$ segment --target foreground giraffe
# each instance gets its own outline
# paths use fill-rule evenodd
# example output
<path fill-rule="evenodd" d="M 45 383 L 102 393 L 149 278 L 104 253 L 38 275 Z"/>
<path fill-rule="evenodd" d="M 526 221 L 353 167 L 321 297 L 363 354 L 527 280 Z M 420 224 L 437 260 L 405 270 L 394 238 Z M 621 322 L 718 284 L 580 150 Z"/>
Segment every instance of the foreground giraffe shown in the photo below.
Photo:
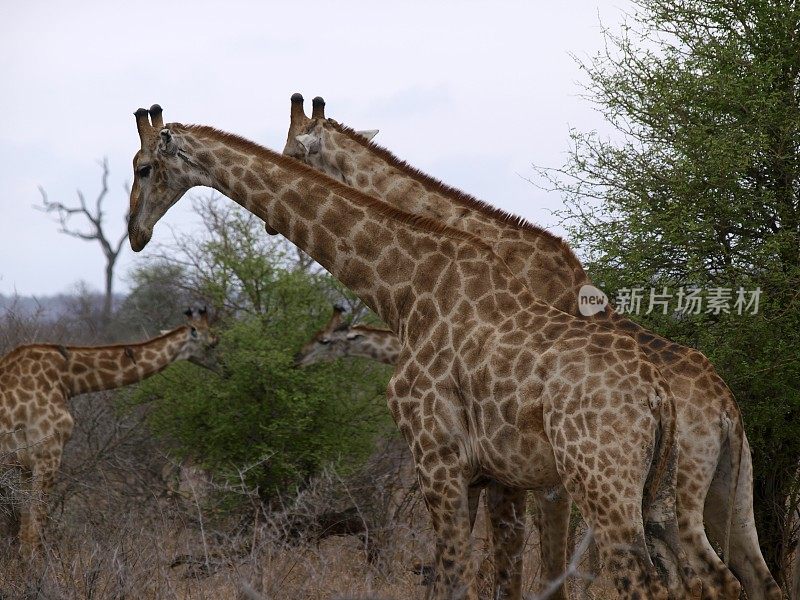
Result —
<path fill-rule="evenodd" d="M 436 572 L 432 590 L 434 598 L 464 598 L 471 594 L 470 526 L 477 502 L 476 486 L 489 477 L 512 491 L 530 488 L 560 490 L 563 484 L 594 530 L 600 552 L 620 594 L 626 598 L 665 598 L 669 595 L 648 556 L 641 506 L 658 505 L 663 512 L 659 530 L 679 567 L 678 597 L 699 597 L 702 584 L 682 562 L 674 513 L 675 448 L 674 407 L 669 390 L 631 338 L 573 317 L 535 299 L 486 245 L 471 235 L 402 212 L 248 140 L 201 125 L 163 124 L 160 106 L 150 108 L 135 112 L 141 147 L 134 157 L 134 181 L 131 191 L 129 234 L 132 250 L 141 251 L 149 241 L 155 224 L 192 186 L 211 186 L 264 220 L 269 229 L 285 236 L 351 289 L 399 335 L 403 347 L 387 391 L 389 409 L 409 445 L 436 536 Z M 521 576 L 511 563 L 498 568 L 509 581 Z"/>
<path fill-rule="evenodd" d="M 768 569 L 759 548 L 752 507 L 752 462 L 738 407 L 730 391 L 709 362 L 699 351 L 676 344 L 649 332 L 609 308 L 588 318 L 632 337 L 668 381 L 675 397 L 680 447 L 678 474 L 678 513 L 682 540 L 694 570 L 703 578 L 706 597 L 738 598 L 739 586 L 705 537 L 704 520 L 714 540 L 723 548 L 732 568 L 752 600 L 782 596 Z M 330 176 L 405 211 L 433 218 L 443 223 L 482 238 L 537 297 L 570 314 L 581 317 L 578 303 L 579 289 L 590 282 L 579 261 L 564 241 L 516 216 L 500 211 L 428 176 L 393 156 L 389 151 L 369 142 L 375 131 L 357 132 L 324 117 L 324 100 L 315 97 L 311 120 L 304 115 L 302 95 L 292 96 L 291 121 L 284 153 L 298 158 Z M 564 571 L 568 504 L 536 495 L 541 511 L 543 574 L 552 578 Z"/>
<path fill-rule="evenodd" d="M 0 455 L 4 456 L 4 465 L 21 468 L 21 490 L 25 504 L 21 510 L 20 531 L 20 553 L 24 558 L 35 555 L 41 540 L 41 532 L 46 516 L 46 499 L 60 465 L 64 446 L 71 437 L 73 422 L 67 400 L 77 395 L 122 387 L 145 379 L 159 372 L 177 360 L 188 360 L 212 369 L 210 350 L 216 343 L 216 338 L 210 333 L 205 310 L 195 313 L 189 309 L 187 313 L 188 323 L 145 342 L 134 344 L 85 347 L 44 344 L 24 345 L 13 350 L 0 359 Z"/>
<path fill-rule="evenodd" d="M 366 358 L 389 365 L 395 365 L 402 347 L 398 337 L 390 330 L 358 325 L 342 324 L 343 308 L 334 305 L 333 313 L 327 324 L 310 339 L 295 356 L 295 366 L 303 367 L 320 362 L 329 362 L 344 357 L 359 357 Z"/>

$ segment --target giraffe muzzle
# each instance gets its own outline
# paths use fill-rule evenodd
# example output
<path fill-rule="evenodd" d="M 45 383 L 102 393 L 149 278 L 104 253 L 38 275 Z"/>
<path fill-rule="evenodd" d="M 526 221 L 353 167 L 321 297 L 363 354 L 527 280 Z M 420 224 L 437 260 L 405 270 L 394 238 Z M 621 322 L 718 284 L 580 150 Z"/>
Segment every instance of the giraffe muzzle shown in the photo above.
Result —
<path fill-rule="evenodd" d="M 151 232 L 145 232 L 140 228 L 132 224 L 129 228 L 129 240 L 131 247 L 134 252 L 140 252 L 149 242 L 152 236 Z"/>

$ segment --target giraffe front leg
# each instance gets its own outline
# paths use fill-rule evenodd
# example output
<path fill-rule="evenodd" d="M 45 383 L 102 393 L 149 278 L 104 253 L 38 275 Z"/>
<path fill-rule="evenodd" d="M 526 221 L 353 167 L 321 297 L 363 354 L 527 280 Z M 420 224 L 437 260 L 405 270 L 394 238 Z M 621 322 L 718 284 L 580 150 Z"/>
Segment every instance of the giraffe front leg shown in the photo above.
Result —
<path fill-rule="evenodd" d="M 433 466 L 433 470 L 418 468 L 420 487 L 430 515 L 436 538 L 435 575 L 427 597 L 433 600 L 444 600 L 477 599 L 474 582 L 474 567 L 471 554 L 469 497 L 467 482 L 463 476 L 442 477 L 442 472 L 446 470 L 445 466 L 429 460 L 424 463 Z"/>
<path fill-rule="evenodd" d="M 24 467 L 21 469 L 20 482 L 20 492 L 21 496 L 20 503 L 19 551 L 19 553 L 22 559 L 29 562 L 34 556 L 39 544 L 40 538 L 40 533 L 38 527 L 38 520 L 35 515 L 35 509 L 37 502 L 35 498 L 33 479 L 33 474 L 28 468 Z"/>
<path fill-rule="evenodd" d="M 39 558 L 42 544 L 42 534 L 46 520 L 47 512 L 47 500 L 61 461 L 61 451 L 52 451 L 41 455 L 37 456 L 32 469 L 23 471 L 23 492 L 26 496 L 21 516 L 20 535 L 20 555 L 27 560 L 35 560 Z"/>
<path fill-rule="evenodd" d="M 546 585 L 562 576 L 566 569 L 567 561 L 567 547 L 571 501 L 563 486 L 557 489 L 544 491 L 537 490 L 532 493 L 536 503 L 536 517 L 540 540 L 540 555 L 543 585 Z M 566 587 L 563 583 L 550 597 L 554 600 L 566 600 Z"/>
<path fill-rule="evenodd" d="M 487 487 L 486 502 L 492 529 L 492 541 L 495 567 L 494 600 L 518 600 L 522 598 L 522 559 L 525 536 L 525 527 L 526 491 L 508 487 L 493 481 Z"/>

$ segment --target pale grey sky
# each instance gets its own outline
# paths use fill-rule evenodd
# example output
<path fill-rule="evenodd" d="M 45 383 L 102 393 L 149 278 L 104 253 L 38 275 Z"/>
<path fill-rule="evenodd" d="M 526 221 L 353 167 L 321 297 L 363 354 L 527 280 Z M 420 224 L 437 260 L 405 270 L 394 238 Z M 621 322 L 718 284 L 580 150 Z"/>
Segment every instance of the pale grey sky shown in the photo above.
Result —
<path fill-rule="evenodd" d="M 326 98 L 328 115 L 359 129 L 381 129 L 377 141 L 421 169 L 498 206 L 548 226 L 554 222 L 548 210 L 559 207 L 561 198 L 538 189 L 522 179 L 533 175 L 529 164 L 556 166 L 563 162 L 570 127 L 604 130 L 604 123 L 586 99 L 580 98 L 582 75 L 569 53 L 585 57 L 602 48 L 601 24 L 614 28 L 623 19 L 624 0 L 575 0 L 564 4 L 523 1 L 296 2 L 192 2 L 136 3 L 76 1 L 65 3 L 31 1 L 0 4 L 0 273 L 0 293 L 51 294 L 70 290 L 79 279 L 101 288 L 103 260 L 98 246 L 61 235 L 51 218 L 31 207 L 40 201 L 37 185 L 44 186 L 52 200 L 75 202 L 78 187 L 91 199 L 99 189 L 99 159 L 107 156 L 111 167 L 108 228 L 121 234 L 128 199 L 123 186 L 132 178 L 131 159 L 139 146 L 132 111 L 157 102 L 165 108 L 165 120 L 211 125 L 249 138 L 280 151 L 285 141 L 290 95 L 299 90 L 308 101 L 317 94 Z M 154 242 L 169 240 L 169 225 L 184 233 L 198 225 L 186 198 L 156 227 Z M 145 259 L 126 246 L 120 262 L 117 290 L 125 290 L 124 273 Z"/>

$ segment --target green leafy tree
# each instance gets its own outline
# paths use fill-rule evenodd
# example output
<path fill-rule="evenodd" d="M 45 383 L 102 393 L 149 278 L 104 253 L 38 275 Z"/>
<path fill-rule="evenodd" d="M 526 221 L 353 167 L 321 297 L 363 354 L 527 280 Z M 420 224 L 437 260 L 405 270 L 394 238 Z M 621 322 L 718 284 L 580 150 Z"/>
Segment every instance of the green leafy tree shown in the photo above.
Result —
<path fill-rule="evenodd" d="M 606 50 L 580 64 L 588 76 L 587 94 L 615 131 L 610 139 L 592 132 L 571 131 L 572 145 L 564 168 L 540 170 L 565 198 L 564 222 L 576 246 L 584 253 L 591 276 L 613 299 L 622 288 L 670 288 L 732 289 L 728 312 L 683 315 L 652 313 L 638 317 L 645 325 L 673 339 L 702 349 L 734 391 L 742 408 L 754 459 L 756 517 L 764 556 L 778 579 L 793 541 L 789 521 L 796 502 L 800 454 L 800 184 L 800 4 L 786 0 L 638 0 L 635 12 L 619 33 L 605 32 Z M 737 314 L 737 289 L 761 290 L 758 314 Z"/>

